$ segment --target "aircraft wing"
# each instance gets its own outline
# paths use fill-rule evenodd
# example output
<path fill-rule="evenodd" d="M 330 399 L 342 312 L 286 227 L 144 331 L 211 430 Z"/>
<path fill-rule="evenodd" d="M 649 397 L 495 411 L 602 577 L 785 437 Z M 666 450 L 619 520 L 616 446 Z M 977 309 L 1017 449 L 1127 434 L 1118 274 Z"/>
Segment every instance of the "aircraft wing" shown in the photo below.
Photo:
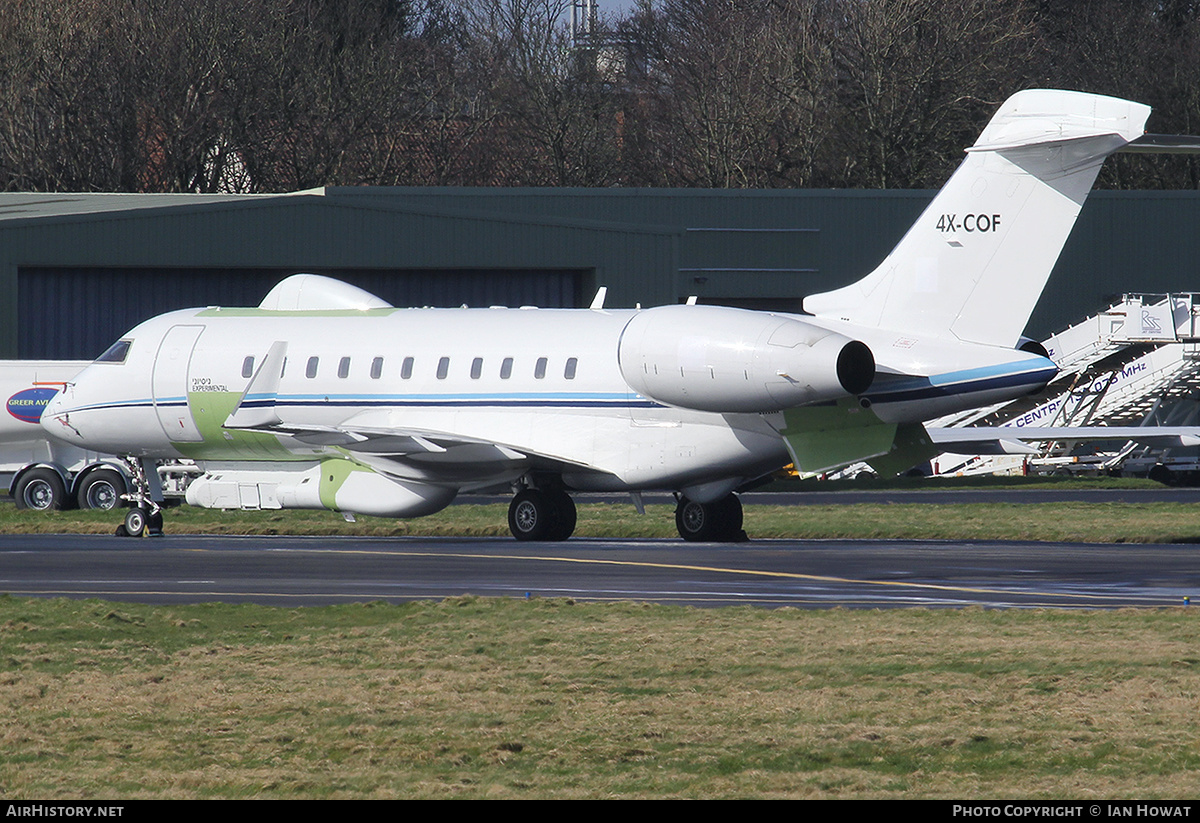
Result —
<path fill-rule="evenodd" d="M 336 425 L 299 424 L 284 420 L 277 403 L 278 389 L 287 355 L 287 342 L 277 340 L 270 348 L 237 405 L 224 424 L 226 429 L 266 432 L 290 437 L 304 445 L 342 448 L 365 462 L 422 460 L 439 464 L 452 472 L 455 465 L 463 465 L 525 461 L 546 462 L 577 469 L 594 469 L 548 454 L 540 454 L 524 449 L 519 450 L 490 439 L 469 437 L 460 433 L 399 426 L 393 415 L 386 411 L 369 411 L 358 414 Z"/>
<path fill-rule="evenodd" d="M 480 442 L 435 432 L 414 430 L 378 429 L 350 424 L 336 426 L 298 425 L 280 422 L 275 424 L 247 425 L 239 426 L 226 423 L 225 428 L 265 432 L 291 437 L 298 442 L 314 446 L 330 446 L 343 448 L 350 451 L 387 455 L 432 454 L 447 452 L 448 448 L 466 443 L 476 444 Z"/>
<path fill-rule="evenodd" d="M 524 446 L 508 445 L 496 439 L 472 436 L 461 431 L 445 431 L 410 427 L 399 423 L 389 411 L 369 411 L 358 414 L 336 425 L 324 426 L 266 419 L 238 424 L 234 417 L 246 417 L 235 411 L 225 423 L 224 428 L 275 434 L 308 446 L 329 447 L 343 452 L 354 460 L 391 476 L 436 483 L 452 483 L 463 488 L 492 488 L 500 478 L 532 469 L 608 474 L 603 468 L 578 462 L 550 451 L 532 450 Z"/>
<path fill-rule="evenodd" d="M 507 459 L 523 459 L 537 454 L 528 450 L 518 450 L 492 441 L 464 436 L 460 434 L 419 429 L 379 428 L 357 423 L 352 419 L 339 426 L 299 425 L 288 423 L 250 425 L 233 425 L 227 422 L 223 428 L 271 433 L 291 437 L 298 442 L 314 446 L 333 446 L 357 453 L 399 457 L 422 454 L 443 454 L 461 446 L 487 446 L 496 450 L 499 455 Z"/>
<path fill-rule="evenodd" d="M 928 428 L 927 432 L 934 445 L 947 452 L 959 454 L 1035 454 L 1039 451 L 1026 444 L 1035 442 L 1132 441 L 1143 445 L 1163 447 L 1183 447 L 1200 445 L 1200 427 L 1158 426 L 1124 427 L 1092 426 L 1088 427 L 998 427 Z"/>

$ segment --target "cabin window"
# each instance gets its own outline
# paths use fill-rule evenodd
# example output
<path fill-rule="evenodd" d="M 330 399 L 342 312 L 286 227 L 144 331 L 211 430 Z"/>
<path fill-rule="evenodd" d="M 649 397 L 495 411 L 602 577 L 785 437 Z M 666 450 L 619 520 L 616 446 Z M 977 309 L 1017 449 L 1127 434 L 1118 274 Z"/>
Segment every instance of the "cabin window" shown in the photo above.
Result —
<path fill-rule="evenodd" d="M 375 357 L 372 362 L 370 373 L 371 379 L 380 379 L 383 371 L 384 359 L 381 357 Z"/>
<path fill-rule="evenodd" d="M 471 379 L 478 379 L 481 377 L 483 365 L 483 358 L 478 357 L 473 359 L 470 374 Z"/>
<path fill-rule="evenodd" d="M 338 370 L 338 377 L 344 379 L 348 377 L 349 373 L 351 358 L 349 357 L 342 357 L 340 360 Z"/>
<path fill-rule="evenodd" d="M 116 363 L 124 363 L 129 350 L 131 346 L 132 340 L 119 340 L 107 349 L 95 362 Z"/>
<path fill-rule="evenodd" d="M 254 356 L 248 356 L 244 358 L 241 371 L 241 376 L 244 378 L 248 378 L 252 376 L 254 371 L 254 363 L 255 359 Z"/>
<path fill-rule="evenodd" d="M 545 356 L 537 359 L 535 366 L 534 377 L 537 379 L 543 379 L 546 374 L 548 360 Z"/>
<path fill-rule="evenodd" d="M 407 380 L 412 377 L 414 362 L 414 358 L 410 356 L 411 357 L 405 357 L 402 362 L 401 373 L 401 378 Z"/>
<path fill-rule="evenodd" d="M 319 363 L 319 357 L 313 356 L 308 359 L 306 369 L 306 377 L 311 379 L 316 377 Z"/>
<path fill-rule="evenodd" d="M 513 361 L 513 357 L 507 357 L 503 359 L 500 371 L 500 378 L 506 380 L 510 378 L 512 373 Z"/>
<path fill-rule="evenodd" d="M 448 357 L 443 357 L 439 359 L 436 375 L 438 380 L 446 379 L 448 373 L 450 358 Z"/>
<path fill-rule="evenodd" d="M 577 358 L 572 357 L 567 359 L 564 371 L 564 379 L 571 380 L 575 379 L 577 368 Z"/>

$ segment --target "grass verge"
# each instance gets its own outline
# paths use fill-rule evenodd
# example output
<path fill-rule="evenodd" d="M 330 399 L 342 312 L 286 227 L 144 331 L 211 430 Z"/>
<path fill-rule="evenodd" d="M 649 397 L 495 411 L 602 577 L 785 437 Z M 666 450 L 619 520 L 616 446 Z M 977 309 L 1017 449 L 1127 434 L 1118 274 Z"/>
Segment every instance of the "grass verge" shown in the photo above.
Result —
<path fill-rule="evenodd" d="M 731 609 L 461 598 L 436 603 L 368 604 L 292 609 L 247 605 L 154 606 L 0 597 L 0 796 L 7 798 L 594 798 L 598 797 L 1027 798 L 1181 798 L 1194 796 L 1200 773 L 1200 735 L 1194 721 L 1200 697 L 1200 657 L 1195 617 L 1186 610 L 1089 612 L 948 610 L 870 612 Z"/>
<path fill-rule="evenodd" d="M 909 504 L 878 504 L 781 506 L 751 505 L 745 508 L 746 531 L 752 538 L 1030 540 L 1109 543 L 1118 542 L 1200 542 L 1200 523 L 1193 505 L 1178 503 L 1051 503 Z M 325 511 L 220 512 L 184 506 L 166 511 L 167 533 L 337 535 L 508 536 L 506 504 L 456 505 L 430 516 L 402 521 L 363 517 L 349 524 L 336 513 Z M 677 538 L 673 506 L 649 505 L 645 515 L 638 515 L 629 503 L 580 504 L 576 537 Z M 111 533 L 122 519 L 119 513 L 87 511 L 45 512 L 18 511 L 10 502 L 0 504 L 0 534 L 58 533 Z"/>

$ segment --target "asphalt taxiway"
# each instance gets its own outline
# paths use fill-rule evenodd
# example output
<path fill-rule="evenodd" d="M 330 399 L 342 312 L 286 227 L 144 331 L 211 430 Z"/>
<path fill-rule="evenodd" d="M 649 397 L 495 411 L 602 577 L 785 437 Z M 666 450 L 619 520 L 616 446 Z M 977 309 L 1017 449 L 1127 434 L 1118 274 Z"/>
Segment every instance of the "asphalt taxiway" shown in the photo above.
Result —
<path fill-rule="evenodd" d="M 1200 545 L 1096 544 L 1021 542 L 756 540 L 742 544 L 689 544 L 679 540 L 611 540 L 579 538 L 560 543 L 530 544 L 503 538 L 236 537 L 172 535 L 138 540 L 109 536 L 37 535 L 0 537 L 0 592 L 18 596 L 83 597 L 154 603 L 223 601 L 294 605 L 435 599 L 466 594 L 514 597 L 567 597 L 579 600 L 628 600 L 708 606 L 747 604 L 768 607 L 952 607 L 976 604 L 988 607 L 1100 608 L 1182 606 L 1200 595 Z"/>

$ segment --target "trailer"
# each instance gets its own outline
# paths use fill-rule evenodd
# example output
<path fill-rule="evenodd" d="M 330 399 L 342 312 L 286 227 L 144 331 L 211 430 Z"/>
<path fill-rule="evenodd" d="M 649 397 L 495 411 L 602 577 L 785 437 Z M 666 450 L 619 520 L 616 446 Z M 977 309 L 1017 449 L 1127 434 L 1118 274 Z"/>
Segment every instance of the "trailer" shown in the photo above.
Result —
<path fill-rule="evenodd" d="M 42 411 L 51 398 L 90 362 L 86 361 L 0 361 L 0 397 L 5 398 L 5 413 L 0 416 L 0 484 L 6 484 L 17 507 L 22 509 L 51 510 L 74 508 L 112 509 L 122 505 L 121 495 L 130 492 L 130 469 L 116 456 L 89 451 L 51 441 L 39 426 Z"/>

